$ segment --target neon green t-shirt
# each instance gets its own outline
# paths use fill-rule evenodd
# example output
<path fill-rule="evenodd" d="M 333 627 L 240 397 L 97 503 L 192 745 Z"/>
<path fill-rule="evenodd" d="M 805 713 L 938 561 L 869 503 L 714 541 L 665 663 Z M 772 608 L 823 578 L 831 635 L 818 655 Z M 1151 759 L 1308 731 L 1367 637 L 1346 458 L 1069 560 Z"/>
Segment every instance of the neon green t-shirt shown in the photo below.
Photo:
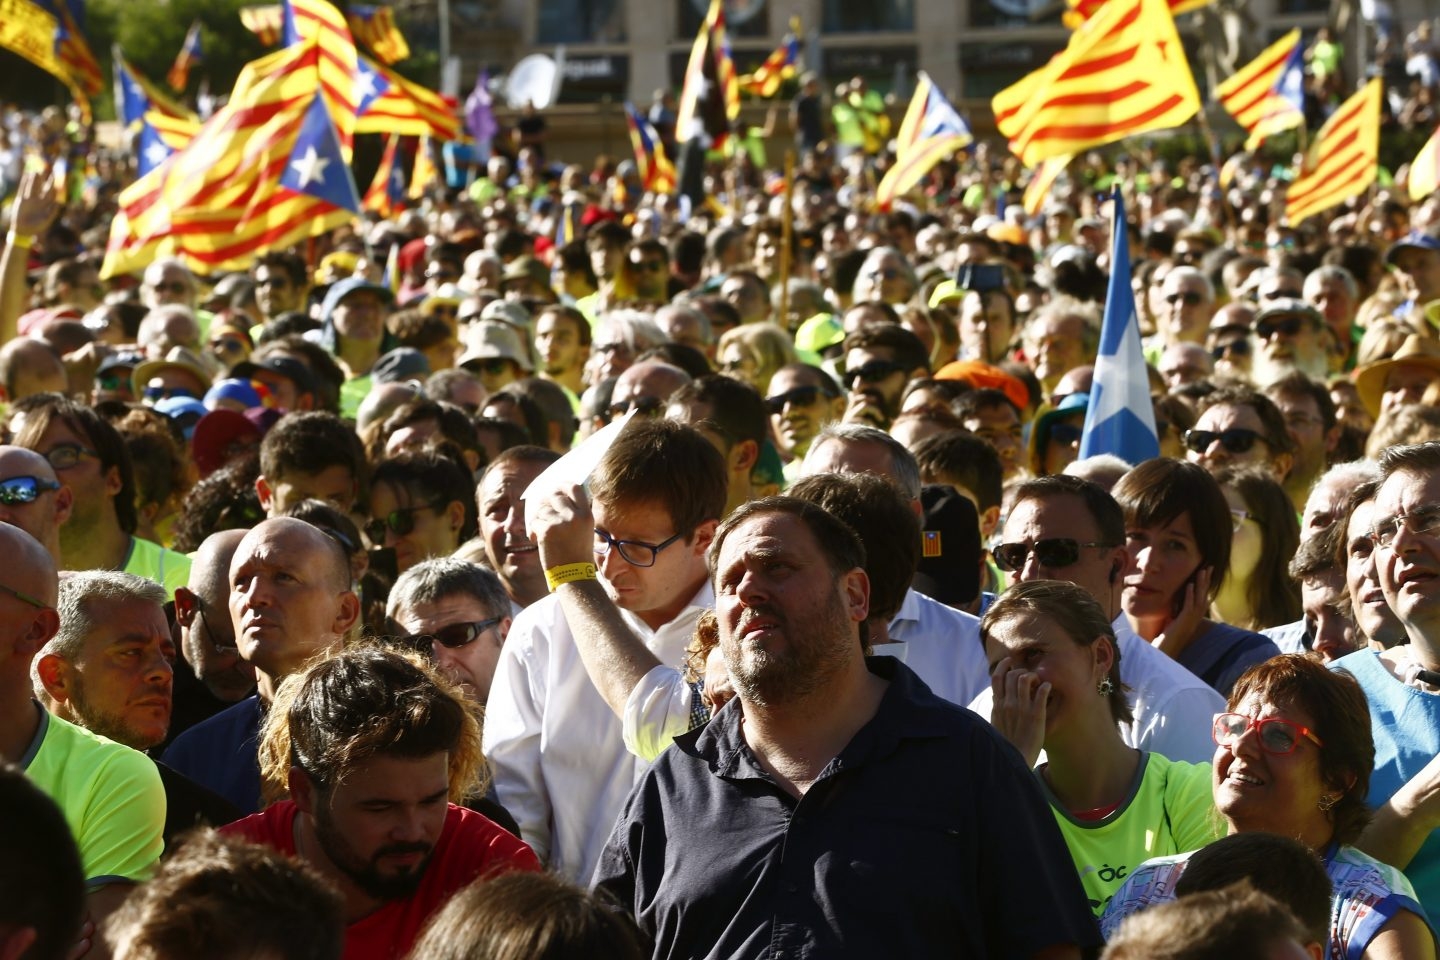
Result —
<path fill-rule="evenodd" d="M 1145 753 L 1128 799 L 1102 821 L 1081 821 L 1063 809 L 1042 778 L 1040 783 L 1066 842 L 1094 914 L 1098 917 L 1132 870 L 1147 859 L 1195 850 L 1224 835 L 1224 828 L 1213 807 L 1210 764 L 1193 764 L 1171 760 L 1159 754 Z"/>
<path fill-rule="evenodd" d="M 151 876 L 162 852 L 166 803 L 164 789 L 155 763 L 143 754 L 53 716 L 35 704 L 40 714 L 40 728 L 20 764 L 29 779 L 54 800 L 64 815 L 79 848 L 88 891 L 119 881 L 143 882 Z"/>
<path fill-rule="evenodd" d="M 149 579 L 164 586 L 170 599 L 174 598 L 175 588 L 187 585 L 191 567 L 191 560 L 187 555 L 173 551 L 151 541 L 132 536 L 130 553 L 123 568 L 124 572 Z"/>
<path fill-rule="evenodd" d="M 340 413 L 341 417 L 352 422 L 356 420 L 359 407 L 368 395 L 372 387 L 372 380 L 371 375 L 367 374 L 360 377 L 349 379 L 342 384 L 340 391 Z"/>

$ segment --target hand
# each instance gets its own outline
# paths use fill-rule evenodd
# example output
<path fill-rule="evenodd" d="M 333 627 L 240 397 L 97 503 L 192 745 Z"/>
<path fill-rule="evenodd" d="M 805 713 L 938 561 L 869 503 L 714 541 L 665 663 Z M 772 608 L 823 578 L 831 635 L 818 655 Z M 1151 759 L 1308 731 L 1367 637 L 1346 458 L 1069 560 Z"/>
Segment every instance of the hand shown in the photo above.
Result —
<path fill-rule="evenodd" d="M 529 537 L 538 545 L 543 570 L 578 562 L 591 562 L 594 558 L 594 521 L 587 495 L 582 485 L 576 484 L 565 490 L 557 490 L 545 495 L 538 505 L 533 520 L 528 526 Z"/>
<path fill-rule="evenodd" d="M 1044 745 L 1047 702 L 1052 686 L 1048 681 L 1042 682 L 1035 672 L 1019 669 L 1007 656 L 998 662 L 990 675 L 993 699 L 991 722 L 995 729 L 1019 750 L 1028 766 L 1033 768 Z"/>
<path fill-rule="evenodd" d="M 881 406 L 879 399 L 864 391 L 856 391 L 851 393 L 845 410 L 842 416 L 843 423 L 858 423 L 875 427 L 883 431 L 887 429 L 889 419 Z"/>
<path fill-rule="evenodd" d="M 66 956 L 66 960 L 78 960 L 89 953 L 96 930 L 94 922 L 87 916 L 79 933 L 79 938 L 72 946 L 70 951 Z"/>
<path fill-rule="evenodd" d="M 1180 612 L 1166 625 L 1165 630 L 1152 641 L 1160 650 L 1173 658 L 1177 658 L 1193 640 L 1208 611 L 1208 600 L 1213 571 L 1212 567 L 1202 567 L 1184 589 L 1184 599 Z"/>
<path fill-rule="evenodd" d="M 56 197 L 56 187 L 51 170 L 47 169 L 43 172 L 28 169 L 23 176 L 11 212 L 10 229 L 18 235 L 35 236 L 44 232 L 58 215 L 60 209 Z"/>

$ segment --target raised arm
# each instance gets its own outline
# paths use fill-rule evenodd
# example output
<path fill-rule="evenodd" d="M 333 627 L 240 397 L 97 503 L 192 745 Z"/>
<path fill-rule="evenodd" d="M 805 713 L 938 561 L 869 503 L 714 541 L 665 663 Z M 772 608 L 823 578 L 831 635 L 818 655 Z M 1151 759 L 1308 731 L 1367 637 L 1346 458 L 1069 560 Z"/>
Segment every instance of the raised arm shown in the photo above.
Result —
<path fill-rule="evenodd" d="M 32 243 L 37 236 L 45 231 L 59 213 L 51 171 L 28 170 L 23 176 L 11 212 L 3 250 L 0 254 L 0 343 L 6 343 L 18 335 L 18 320 L 25 310 L 28 288 L 26 281 L 26 268 Z"/>

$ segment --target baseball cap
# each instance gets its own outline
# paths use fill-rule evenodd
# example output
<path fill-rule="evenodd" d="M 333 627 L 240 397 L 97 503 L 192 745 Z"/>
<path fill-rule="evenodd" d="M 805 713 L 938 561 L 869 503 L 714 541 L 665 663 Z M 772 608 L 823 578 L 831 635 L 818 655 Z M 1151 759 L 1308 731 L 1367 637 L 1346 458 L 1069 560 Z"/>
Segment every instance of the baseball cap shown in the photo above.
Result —
<path fill-rule="evenodd" d="M 371 370 L 372 382 L 379 384 L 403 382 L 426 377 L 431 373 L 429 360 L 418 350 L 408 347 L 398 347 L 382 355 L 376 362 Z"/>
<path fill-rule="evenodd" d="M 228 374 L 232 378 L 248 380 L 253 379 L 256 372 L 263 370 L 285 377 L 294 383 L 299 393 L 314 392 L 314 380 L 310 369 L 302 362 L 292 357 L 276 355 L 257 361 L 245 361 L 234 366 Z"/>
<path fill-rule="evenodd" d="M 1400 250 L 1406 248 L 1413 248 L 1432 251 L 1440 251 L 1440 240 L 1430 232 L 1413 230 L 1387 250 L 1386 259 L 1387 264 L 1393 264 L 1395 255 Z"/>

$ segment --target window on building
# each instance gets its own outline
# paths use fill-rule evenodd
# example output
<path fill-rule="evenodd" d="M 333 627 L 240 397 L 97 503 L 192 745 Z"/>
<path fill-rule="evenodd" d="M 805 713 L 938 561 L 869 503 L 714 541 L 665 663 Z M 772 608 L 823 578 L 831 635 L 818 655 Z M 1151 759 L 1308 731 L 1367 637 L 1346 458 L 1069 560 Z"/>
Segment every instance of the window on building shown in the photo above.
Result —
<path fill-rule="evenodd" d="M 627 38 L 625 20 L 625 5 L 623 0 L 539 0 L 536 42 L 542 44 L 576 43 L 581 44 L 608 44 L 624 42 Z"/>

